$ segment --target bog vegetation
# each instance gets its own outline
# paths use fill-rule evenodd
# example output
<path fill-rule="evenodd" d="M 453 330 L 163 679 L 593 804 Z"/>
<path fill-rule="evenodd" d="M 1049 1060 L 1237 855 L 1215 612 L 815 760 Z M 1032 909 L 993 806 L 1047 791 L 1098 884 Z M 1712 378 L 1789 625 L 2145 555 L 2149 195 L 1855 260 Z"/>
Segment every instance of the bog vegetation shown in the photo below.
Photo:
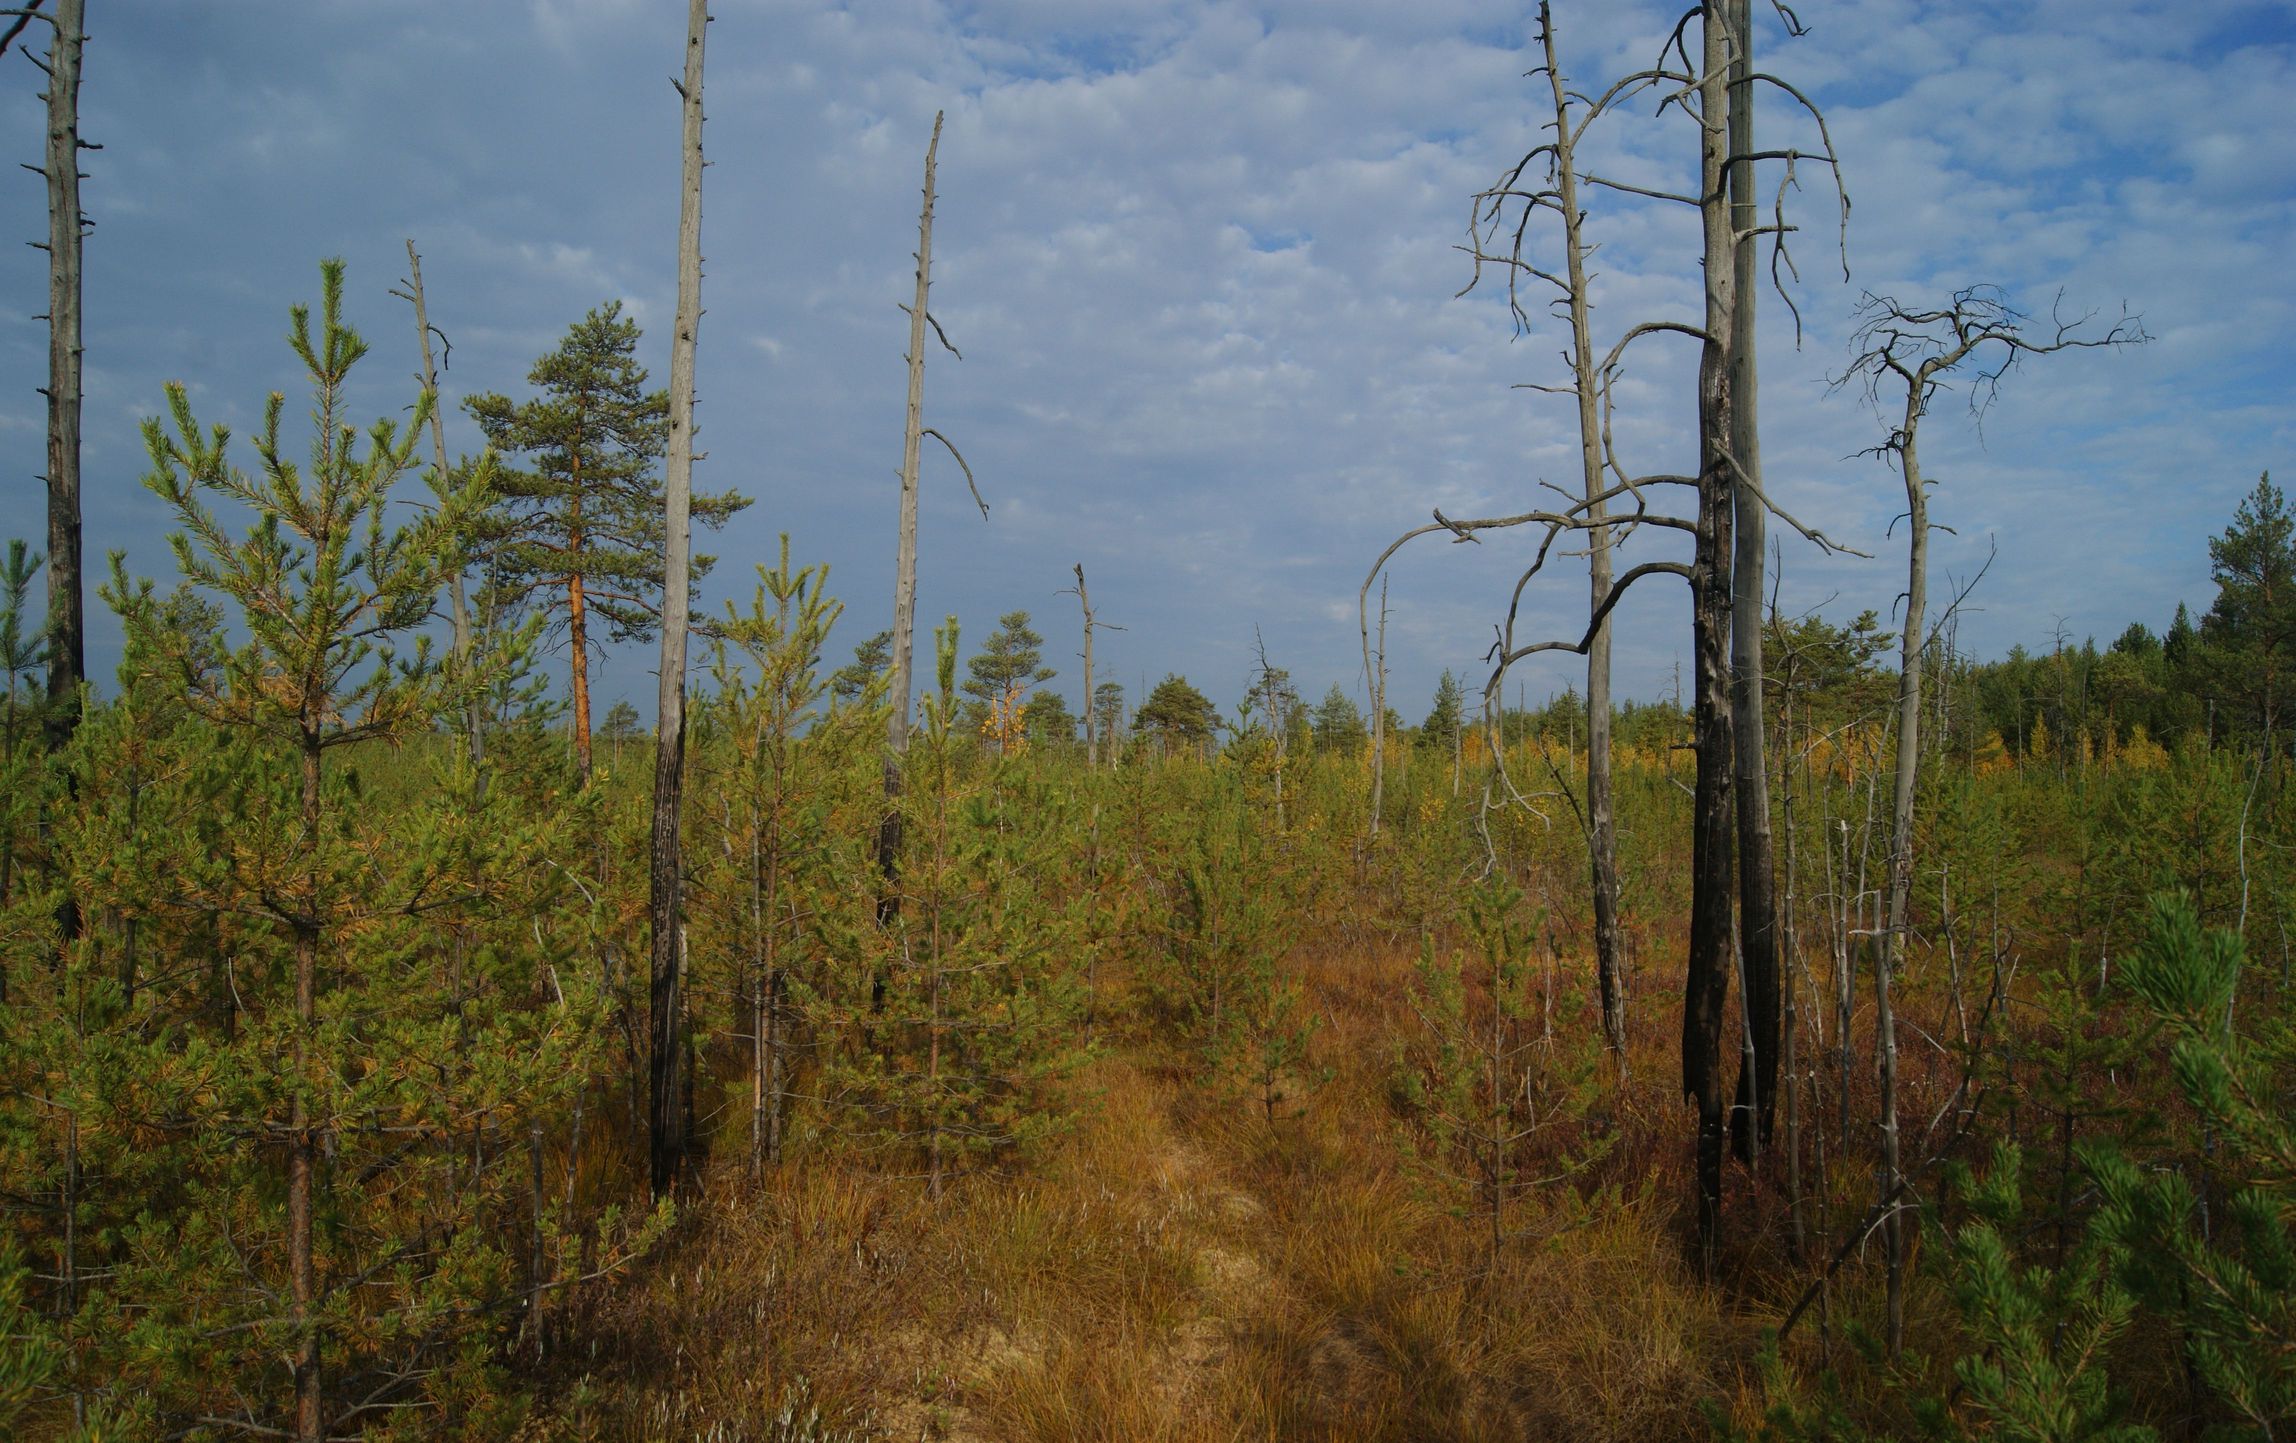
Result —
<path fill-rule="evenodd" d="M 333 262 L 289 332 L 308 390 L 245 439 L 203 426 L 184 387 L 152 399 L 146 484 L 173 516 L 175 575 L 146 580 L 114 561 L 96 593 L 126 635 L 117 674 L 81 685 L 75 610 L 35 604 L 47 556 L 9 545 L 0 599 L 0 1435 L 29 1438 L 1345 1440 L 2278 1438 L 2296 1421 L 2296 1035 L 2290 1034 L 2296 819 L 2285 715 L 2296 639 L 2296 520 L 2267 476 L 2214 540 L 2205 611 L 1983 660 L 1924 604 L 1919 547 L 1902 625 L 1764 607 L 1750 358 L 1731 351 L 1734 180 L 1726 84 L 1745 9 L 1709 5 L 1705 64 L 1654 72 L 1702 99 L 1709 284 L 1700 475 L 1622 479 L 1585 300 L 1573 140 L 1588 117 L 1542 33 L 1560 136 L 1474 201 L 1480 237 L 1555 220 L 1566 259 L 1534 266 L 1522 230 L 1478 261 L 1559 292 L 1588 452 L 1585 494 L 1561 511 L 1433 525 L 1458 536 L 1522 526 L 1595 560 L 1584 637 L 1506 643 L 1488 680 L 1445 675 L 1416 726 L 1391 702 L 1367 618 L 1368 707 L 1338 678 L 1317 702 L 1265 650 L 1228 710 L 1177 674 L 1139 698 L 1090 677 L 1093 617 L 1080 564 L 1086 670 L 1075 713 L 1029 612 L 931 629 L 829 653 L 844 601 L 798 540 L 715 573 L 735 598 L 692 622 L 697 690 L 670 726 L 618 703 L 592 724 L 588 662 L 605 646 L 687 633 L 681 518 L 721 522 L 749 498 L 677 493 L 678 397 L 651 389 L 616 305 L 592 311 L 511 395 L 469 402 L 490 449 L 449 462 L 429 392 L 362 431 L 344 387 L 367 353 Z M 1944 371 L 2140 334 L 2032 333 L 1989 291 L 1930 308 L 1880 304 L 1852 370 L 1906 407 L 1883 447 L 1923 521 L 1916 429 Z M 1620 589 L 1672 574 L 1693 590 L 1698 665 L 1685 697 L 1612 703 L 1605 619 Z M 1589 681 L 1536 708 L 1503 705 L 1507 667 L 1546 648 L 1586 655 Z M 918 481 L 922 373 L 933 183 L 929 160 L 915 304 L 905 491 Z M 1694 559 L 1648 562 L 1627 533 L 1672 525 Z M 698 186 L 699 4 L 686 97 Z M 1694 515 L 1655 518 L 1641 488 L 1672 485 Z"/>

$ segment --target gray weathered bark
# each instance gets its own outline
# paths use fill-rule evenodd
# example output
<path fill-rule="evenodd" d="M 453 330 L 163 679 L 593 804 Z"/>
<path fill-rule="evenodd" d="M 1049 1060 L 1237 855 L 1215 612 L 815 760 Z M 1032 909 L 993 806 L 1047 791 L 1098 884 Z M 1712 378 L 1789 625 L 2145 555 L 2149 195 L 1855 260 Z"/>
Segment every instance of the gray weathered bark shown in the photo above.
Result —
<path fill-rule="evenodd" d="M 1384 641 L 1388 615 L 1387 584 L 1383 577 L 1381 585 L 1377 654 L 1372 676 L 1368 679 L 1372 694 L 1373 717 L 1371 767 L 1372 772 L 1369 834 L 1374 837 L 1379 833 L 1383 799 L 1386 703 L 1385 692 L 1387 675 Z"/>
<path fill-rule="evenodd" d="M 666 545 L 651 838 L 650 1153 L 652 1193 L 659 1201 L 679 1186 L 686 1147 L 686 1123 L 681 838 L 686 654 L 690 584 L 690 511 L 694 449 L 695 350 L 700 312 L 703 76 L 708 0 L 689 0 L 682 100 L 682 155 L 678 288 L 669 389 L 670 433 L 665 464 Z"/>
<path fill-rule="evenodd" d="M 1094 648 L 1093 643 L 1094 620 L 1081 562 L 1074 566 L 1077 583 L 1077 591 L 1083 616 L 1084 647 L 1082 660 L 1083 668 L 1084 719 L 1088 770 L 1097 766 L 1097 739 L 1093 695 Z"/>
<path fill-rule="evenodd" d="M 883 772 L 886 809 L 879 831 L 878 860 L 885 887 L 879 903 L 880 921 L 889 920 L 898 909 L 898 879 L 902 824 L 900 809 L 902 765 L 909 739 L 913 670 L 918 495 L 923 428 L 921 408 L 938 146 L 944 117 L 937 111 L 926 155 L 907 360 L 908 373 L 891 666 L 891 707 Z"/>
<path fill-rule="evenodd" d="M 84 36 L 84 0 L 59 0 L 54 13 L 55 42 L 50 57 L 44 171 L 49 199 L 50 352 L 47 418 L 48 579 L 47 624 L 49 635 L 47 682 L 51 704 L 47 720 L 52 745 L 68 740 L 79 719 L 78 691 L 85 676 L 85 633 L 81 490 L 82 342 L 82 243 L 84 226 L 79 187 L 78 154 L 85 146 L 78 136 L 78 104 Z"/>
<path fill-rule="evenodd" d="M 1754 301 L 1757 218 L 1754 185 L 1750 0 L 1728 0 L 1732 49 L 1728 109 L 1730 222 L 1734 304 L 1729 342 L 1732 403 L 1731 447 L 1737 472 L 1732 489 L 1734 532 L 1732 631 L 1732 691 L 1739 868 L 1739 925 L 1745 980 L 1741 1006 L 1749 1047 L 1749 1064 L 1740 1070 L 1732 1132 L 1739 1156 L 1751 1164 L 1769 1133 L 1777 1088 L 1780 1012 L 1780 963 L 1772 828 L 1767 784 L 1764 703 L 1763 606 L 1767 517 L 1761 500 Z M 1709 267 L 1724 259 L 1708 252 Z"/>
<path fill-rule="evenodd" d="M 1569 94 L 1560 72 L 1549 6 L 1542 2 L 1540 13 L 1541 41 L 1555 115 L 1555 169 L 1560 211 L 1565 234 L 1566 296 L 1572 335 L 1571 364 L 1579 430 L 1582 491 L 1589 562 L 1590 615 L 1599 617 L 1587 645 L 1588 746 L 1585 771 L 1586 805 L 1584 820 L 1588 844 L 1598 980 L 1603 1030 L 1622 1084 L 1628 1076 L 1625 959 L 1619 912 L 1620 895 L 1612 778 L 1612 631 L 1605 608 L 1614 582 L 1611 530 L 1607 523 L 1599 369 L 1593 352 L 1586 260 Z"/>
<path fill-rule="evenodd" d="M 1927 309 L 1909 308 L 1887 298 L 1868 298 L 1857 340 L 1864 348 L 1837 384 L 1861 376 L 1876 402 L 1883 379 L 1903 390 L 1903 408 L 1887 439 L 1873 450 L 1897 462 L 1909 510 L 1908 579 L 1901 639 L 1887 897 L 1875 967 L 1881 1151 L 1877 1177 L 1887 1269 L 1888 1345 L 1893 1357 L 1902 1345 L 1904 1313 L 1902 1204 L 1896 1201 L 1904 1187 L 1897 1108 L 1897 1061 L 1891 988 L 1905 956 L 1913 880 L 1915 802 L 1921 744 L 1920 709 L 1925 650 L 1929 534 L 1925 486 L 1918 455 L 1918 430 L 1939 380 L 1989 345 L 2000 363 L 1979 375 L 1980 397 L 1991 398 L 2002 376 L 2023 357 L 2065 350 L 2141 344 L 2148 339 L 2139 321 L 2125 315 L 2102 336 L 2081 335 L 2085 318 L 2056 321 L 2050 340 L 2030 341 L 2023 335 L 2024 318 L 1988 287 L 1957 291 L 1948 305 Z"/>

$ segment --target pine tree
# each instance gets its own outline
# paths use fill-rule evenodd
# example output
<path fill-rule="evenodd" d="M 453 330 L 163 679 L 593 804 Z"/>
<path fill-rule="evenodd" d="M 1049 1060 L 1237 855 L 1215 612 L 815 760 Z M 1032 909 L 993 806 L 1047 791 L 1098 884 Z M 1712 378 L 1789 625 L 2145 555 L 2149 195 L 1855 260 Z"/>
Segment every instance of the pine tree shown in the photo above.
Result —
<path fill-rule="evenodd" d="M 878 679 L 885 676 L 890 666 L 893 632 L 889 629 L 881 631 L 855 647 L 853 662 L 835 672 L 830 679 L 830 694 L 840 704 L 851 704 L 859 700 Z"/>
<path fill-rule="evenodd" d="M 2206 674 L 2219 696 L 2239 704 L 2242 722 L 2259 730 L 2270 748 L 2275 743 L 2291 667 L 2296 665 L 2296 517 L 2292 517 L 2282 494 L 2266 472 L 2237 509 L 2231 525 L 2209 544 L 2212 573 L 2219 592 L 2199 628 L 2207 655 Z"/>
<path fill-rule="evenodd" d="M 1029 612 L 1018 610 L 1000 616 L 999 627 L 967 663 L 968 676 L 961 689 L 970 702 L 976 719 L 996 707 L 1016 708 L 1025 703 L 1029 689 L 1056 676 L 1054 669 L 1040 665 L 1043 637 L 1031 629 Z"/>
<path fill-rule="evenodd" d="M 729 603 L 712 639 L 712 693 L 696 720 L 700 878 L 694 931 L 697 959 L 722 957 L 720 988 L 697 981 L 694 996 L 723 995 L 732 1005 L 729 1032 L 748 1049 L 743 1101 L 749 1122 L 748 1155 L 752 1170 L 781 1161 L 793 1073 L 798 996 L 822 986 L 818 958 L 826 953 L 824 914 L 836 906 L 837 883 L 818 874 L 866 875 L 865 837 L 834 835 L 827 814 L 834 787 L 875 745 L 875 720 L 865 705 L 821 711 L 832 684 L 819 673 L 821 650 L 842 608 L 826 594 L 826 567 L 791 568 L 786 534 L 776 568 L 758 567 L 759 585 L 746 612 Z M 882 685 L 874 679 L 848 702 L 874 701 Z M 848 901 L 865 912 L 865 898 L 856 894 Z"/>
<path fill-rule="evenodd" d="M 1312 724 L 1315 747 L 1320 752 L 1352 753 L 1359 751 L 1369 737 L 1363 713 L 1338 685 L 1334 684 L 1312 713 Z"/>
<path fill-rule="evenodd" d="M 386 806 L 361 774 L 367 747 L 423 740 L 486 678 L 446 667 L 420 630 L 488 499 L 483 473 L 405 527 L 385 521 L 434 398 L 421 395 L 406 432 L 378 421 L 364 445 L 342 416 L 349 373 L 366 348 L 341 318 L 343 265 L 328 261 L 319 320 L 295 307 L 290 342 L 311 379 L 317 428 L 307 470 L 288 458 L 280 432 L 283 397 L 269 398 L 252 477 L 229 464 L 224 429 L 202 434 L 182 386 L 169 387 L 170 423 L 147 422 L 152 488 L 177 514 L 176 558 L 187 580 L 224 603 L 241 644 L 210 666 L 190 657 L 178 674 L 232 784 L 217 797 L 230 844 L 176 883 L 170 906 L 217 919 L 232 1007 L 186 1049 L 163 1028 L 116 1062 L 126 1091 L 81 1084 L 83 1125 L 169 1117 L 177 1143 L 122 1233 L 105 1293 L 138 1388 L 166 1418 L 209 1416 L 312 1441 L 419 1408 L 469 1424 L 495 1407 L 490 1341 L 515 1297 L 514 1242 L 542 1232 L 542 1219 L 514 1220 L 529 1202 L 523 1158 L 485 1138 L 523 1132 L 590 1069 L 597 1006 L 570 969 L 555 969 L 543 918 L 557 916 L 568 821 L 483 795 L 459 750 L 403 807 Z M 129 622 L 147 656 L 170 655 L 153 607 L 130 604 Z M 253 511 L 256 524 L 244 537 L 225 531 L 218 500 Z M 94 810 L 83 855 L 102 857 L 111 808 Z M 68 1036 L 50 1046 L 65 1075 L 104 1073 L 70 1064 Z M 118 982 L 88 997 L 125 1005 Z"/>
<path fill-rule="evenodd" d="M 2248 958 L 2236 933 L 2204 931 L 2190 899 L 2174 895 L 2155 899 L 2148 941 L 2123 967 L 2120 977 L 2153 1019 L 2148 1043 L 2168 1041 L 2168 1067 L 2179 1092 L 2207 1130 L 2202 1154 L 2173 1166 L 2142 1166 L 2123 1149 L 2102 1143 L 2085 1150 L 2083 1161 L 2102 1194 L 2097 1227 L 2121 1253 L 2123 1280 L 2146 1310 L 2175 1322 L 2191 1366 L 2230 1426 L 2211 1436 L 2261 1440 L 2282 1436 L 2296 1416 L 2296 1130 L 2285 1104 L 2296 1069 L 2296 1034 L 2285 1017 L 2261 1013 L 2245 1033 L 2235 1026 L 2234 1002 Z M 2205 1202 L 2196 1175 L 2215 1197 Z"/>
<path fill-rule="evenodd" d="M 496 392 L 472 396 L 464 402 L 492 447 L 506 457 L 525 457 L 529 470 L 503 470 L 491 524 L 490 605 L 501 609 L 533 601 L 546 609 L 569 645 L 576 764 L 585 781 L 591 771 L 590 672 L 596 615 L 611 643 L 652 637 L 664 580 L 664 501 L 659 467 L 669 438 L 668 395 L 647 388 L 648 372 L 634 358 L 641 332 L 616 301 L 593 310 L 571 328 L 556 350 L 538 360 L 527 378 L 540 394 L 522 404 Z M 750 501 L 731 491 L 693 497 L 692 517 L 717 528 Z M 711 558 L 695 557 L 694 575 L 706 574 Z"/>
<path fill-rule="evenodd" d="M 1460 682 L 1448 668 L 1441 675 L 1430 712 L 1421 725 L 1420 741 L 1439 750 L 1448 751 L 1457 739 L 1464 723 L 1464 692 Z"/>
<path fill-rule="evenodd" d="M 882 935 L 894 961 L 874 979 L 848 967 L 813 1000 L 817 1014 L 854 1021 L 849 1047 L 834 1065 L 823 1089 L 846 1104 L 851 1128 L 896 1157 L 921 1164 L 931 1193 L 938 1198 L 950 1178 L 974 1165 L 1025 1150 L 1066 1125 L 1061 1084 L 1089 1055 L 1075 1037 L 1086 999 L 1076 958 L 1083 934 L 1076 905 L 1062 901 L 1057 879 L 1072 859 L 1065 832 L 1066 801 L 1017 762 L 998 757 L 984 772 L 970 769 L 955 715 L 956 632 L 953 620 L 935 635 L 938 688 L 922 702 L 922 729 L 904 758 L 902 904 Z"/>
<path fill-rule="evenodd" d="M 1133 717 L 1136 731 L 1155 740 L 1170 752 L 1206 748 L 1222 723 L 1211 701 L 1182 677 L 1169 673 L 1150 693 Z"/>
<path fill-rule="evenodd" d="M 1119 754 L 1125 703 L 1125 694 L 1121 683 L 1103 682 L 1096 686 L 1091 700 L 1097 732 L 1106 756 L 1115 757 Z"/>

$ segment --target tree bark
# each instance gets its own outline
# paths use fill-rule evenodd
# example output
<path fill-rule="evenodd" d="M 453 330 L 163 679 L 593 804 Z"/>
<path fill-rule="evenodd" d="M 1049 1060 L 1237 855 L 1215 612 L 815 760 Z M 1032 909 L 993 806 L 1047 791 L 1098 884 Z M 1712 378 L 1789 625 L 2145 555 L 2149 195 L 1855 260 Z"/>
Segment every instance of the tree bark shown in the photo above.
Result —
<path fill-rule="evenodd" d="M 1601 617 L 1587 648 L 1588 747 L 1585 772 L 1587 833 L 1599 993 L 1606 1044 L 1614 1054 L 1620 1083 L 1628 1078 L 1625 957 L 1621 932 L 1612 775 L 1612 628 L 1604 607 L 1613 585 L 1613 562 L 1607 516 L 1599 394 L 1601 382 L 1593 349 L 1573 133 L 1565 84 L 1560 74 L 1549 7 L 1542 2 L 1540 13 L 1542 44 L 1555 112 L 1557 182 L 1564 227 L 1574 386 L 1578 416 L 1583 495 L 1587 501 L 1590 613 Z"/>
<path fill-rule="evenodd" d="M 899 908 L 902 766 L 908 744 L 913 668 L 918 498 L 922 427 L 921 409 L 938 147 L 944 115 L 937 112 L 925 159 L 914 289 L 907 357 L 908 376 L 894 610 L 891 707 L 883 774 L 886 808 L 879 832 L 878 859 L 884 890 L 878 905 L 879 922 L 889 922 Z"/>
<path fill-rule="evenodd" d="M 1901 641 L 1888 915 L 1875 975 L 1877 1064 L 1879 1069 L 1881 1153 L 1878 1184 L 1882 1198 L 1894 1198 L 1902 1180 L 1897 1101 L 1897 1056 L 1891 988 L 1904 957 L 1913 870 L 1915 785 L 1917 780 L 1928 542 L 1925 493 L 1915 439 L 1925 386 L 1909 387 L 1907 412 L 1896 448 L 1908 501 L 1909 547 L 1908 589 Z M 1904 1323 L 1903 1279 L 1905 1255 L 1901 1208 L 1892 1205 L 1882 1221 L 1887 1274 L 1888 1348 L 1894 1358 L 1902 1347 Z"/>
<path fill-rule="evenodd" d="M 80 712 L 78 692 L 85 675 L 85 632 L 81 489 L 83 225 L 80 197 L 78 103 L 84 35 L 84 0 L 58 0 L 47 93 L 47 136 L 44 165 L 49 200 L 50 350 L 47 420 L 48 581 L 47 624 L 49 635 L 47 683 L 51 704 L 46 721 L 51 748 L 60 748 L 76 729 Z"/>
<path fill-rule="evenodd" d="M 1699 374 L 1700 473 L 1692 571 L 1695 779 L 1693 825 L 1692 895 L 1682 1037 L 1683 1089 L 1696 1106 L 1696 1213 L 1699 1262 L 1711 1276 L 1718 1247 L 1725 1123 L 1720 1078 L 1723 1015 L 1732 963 L 1733 907 L 1733 738 L 1728 650 L 1732 603 L 1732 482 L 1728 452 L 1735 429 L 1728 347 L 1734 304 L 1734 267 L 1709 263 L 1705 268 L 1705 322 Z M 1724 176 L 1728 151 L 1726 81 L 1728 53 L 1724 0 L 1706 0 L 1700 86 L 1701 204 L 1706 256 L 1728 257 L 1731 231 Z"/>
<path fill-rule="evenodd" d="M 1084 717 L 1088 770 L 1097 767 L 1097 735 L 1094 694 L 1094 619 L 1081 562 L 1074 566 L 1084 625 L 1083 673 Z"/>
<path fill-rule="evenodd" d="M 1746 977 L 1741 1007 L 1750 1046 L 1750 1065 L 1741 1068 L 1731 1131 L 1740 1159 L 1752 1164 L 1770 1133 L 1777 1086 L 1781 998 L 1773 837 L 1768 794 L 1764 706 L 1763 603 L 1767 520 L 1760 494 L 1760 457 L 1757 412 L 1754 282 L 1757 219 L 1753 189 L 1753 101 L 1750 0 L 1728 0 L 1731 55 L 1728 113 L 1730 218 L 1733 303 L 1730 332 L 1732 489 L 1734 540 L 1732 632 L 1732 679 L 1741 949 Z M 1722 259 L 1709 251 L 1710 268 Z"/>
<path fill-rule="evenodd" d="M 690 511 L 694 442 L 695 349 L 700 311 L 703 76 L 708 0 L 690 0 L 682 87 L 683 118 L 678 295 L 669 391 L 670 432 L 665 467 L 666 546 L 652 827 L 651 902 L 651 1184 L 657 1201 L 674 1194 L 680 1182 L 686 1147 L 684 1065 L 681 835 L 686 650 L 690 578 Z"/>
<path fill-rule="evenodd" d="M 1384 759 L 1387 708 L 1385 704 L 1386 671 L 1384 641 L 1387 618 L 1387 583 L 1383 576 L 1382 583 L 1379 628 L 1374 677 L 1368 678 L 1372 693 L 1373 718 L 1371 763 L 1372 769 L 1370 835 L 1375 838 L 1379 831 L 1383 805 Z"/>

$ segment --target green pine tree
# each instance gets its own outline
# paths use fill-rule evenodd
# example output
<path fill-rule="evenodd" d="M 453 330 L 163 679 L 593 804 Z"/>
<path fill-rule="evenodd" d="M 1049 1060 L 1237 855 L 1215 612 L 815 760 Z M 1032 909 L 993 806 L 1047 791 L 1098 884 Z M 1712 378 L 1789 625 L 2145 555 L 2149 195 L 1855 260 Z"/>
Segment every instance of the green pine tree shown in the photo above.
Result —
<path fill-rule="evenodd" d="M 524 458 L 526 469 L 503 469 L 488 532 L 489 610 L 538 603 L 568 644 L 575 744 L 579 774 L 587 781 L 591 768 L 590 664 L 595 646 L 652 637 L 664 584 L 664 502 L 659 469 L 669 432 L 667 392 L 647 389 L 648 373 L 635 359 L 640 330 L 613 301 L 574 324 L 556 350 L 538 359 L 527 380 L 540 394 L 522 404 L 496 392 L 472 396 L 464 402 L 493 449 L 504 457 Z M 731 491 L 692 497 L 693 520 L 714 529 L 750 503 Z M 706 575 L 712 558 L 695 556 L 694 577 Z"/>

